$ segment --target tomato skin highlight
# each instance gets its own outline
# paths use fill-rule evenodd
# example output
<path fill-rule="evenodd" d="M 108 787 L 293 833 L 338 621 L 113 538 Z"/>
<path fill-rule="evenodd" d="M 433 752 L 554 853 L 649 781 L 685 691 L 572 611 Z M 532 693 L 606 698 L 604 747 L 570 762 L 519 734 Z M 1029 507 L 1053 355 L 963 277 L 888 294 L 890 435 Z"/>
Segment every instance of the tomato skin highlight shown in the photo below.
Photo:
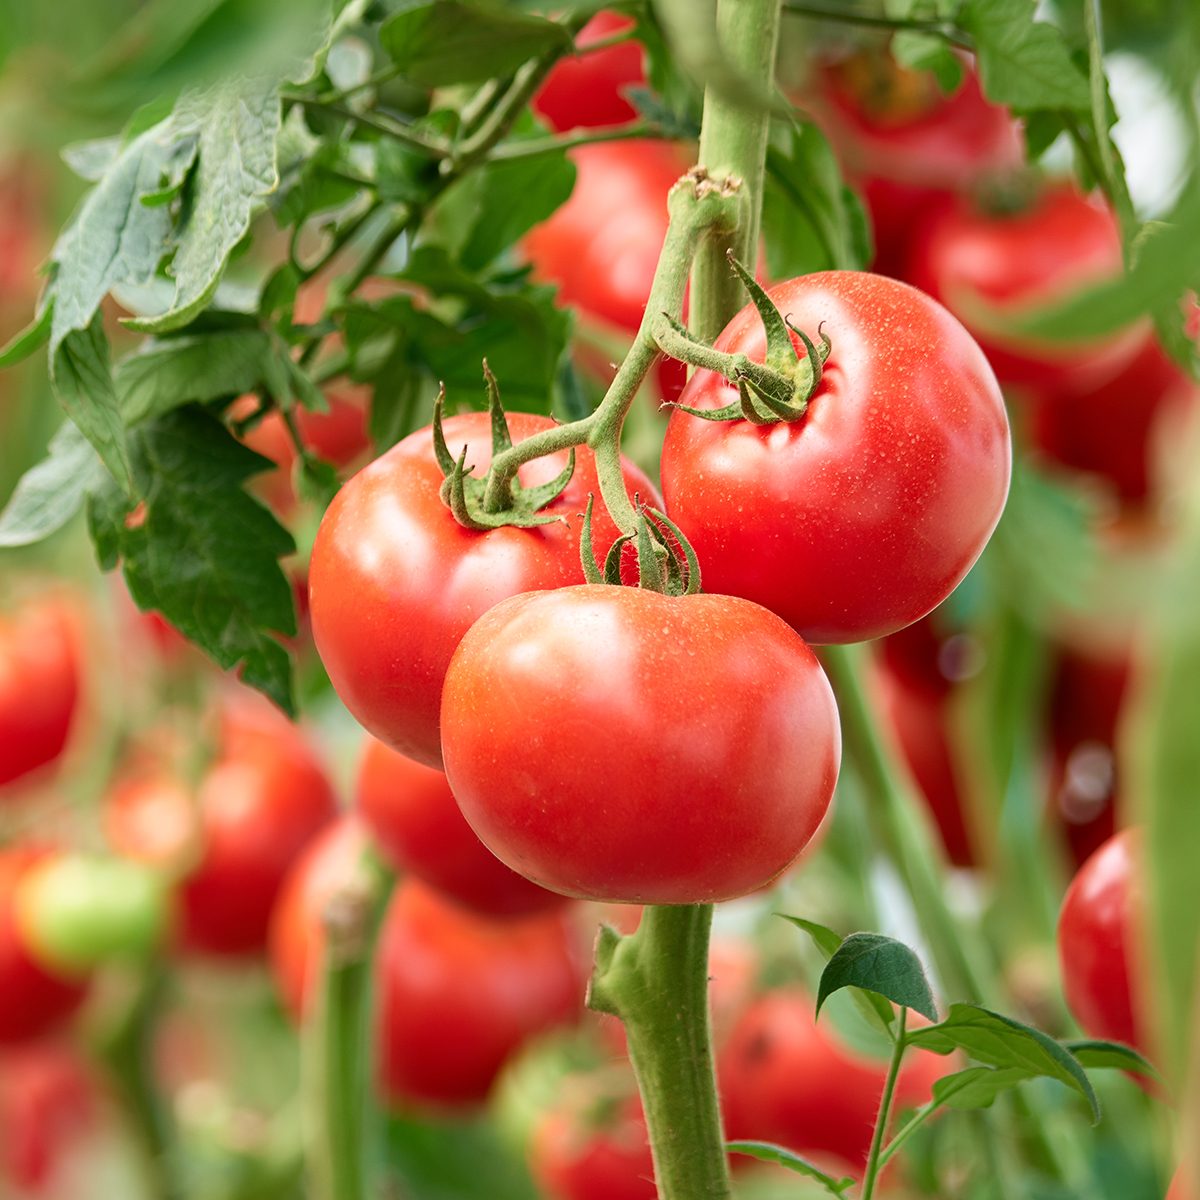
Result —
<path fill-rule="evenodd" d="M 531 529 L 508 527 L 482 532 L 462 528 L 438 496 L 443 477 L 433 454 L 431 431 L 427 428 L 409 436 L 350 480 L 332 501 L 318 532 L 310 565 L 309 588 L 313 632 L 319 654 L 340 697 L 359 722 L 378 739 L 418 762 L 440 767 L 439 712 L 443 680 L 455 648 L 471 624 L 492 605 L 514 594 L 583 582 L 578 539 L 588 495 L 599 492 L 592 452 L 578 448 L 575 472 L 565 491 L 543 511 L 563 520 Z M 491 462 L 490 424 L 487 413 L 467 413 L 445 420 L 446 441 L 453 456 L 468 446 L 468 462 L 480 476 Z M 566 466 L 567 454 L 561 453 L 535 460 L 520 469 L 520 481 L 530 486 L 551 480 Z M 550 418 L 515 411 L 508 416 L 514 442 L 552 426 Z M 593 528 L 597 553 L 602 557 L 619 533 L 601 504 L 597 504 Z M 624 468 L 628 492 L 657 504 L 655 488 L 641 471 L 626 461 Z"/>
<path fill-rule="evenodd" d="M 159 767 L 136 771 L 118 784 L 108 799 L 105 820 L 109 842 L 121 853 L 146 862 L 172 866 L 188 855 L 193 841 L 196 859 L 186 870 L 177 890 L 178 939 L 185 950 L 222 957 L 254 956 L 265 947 L 272 908 L 292 861 L 337 814 L 336 800 L 323 766 L 302 733 L 258 698 L 227 698 L 221 712 L 218 755 L 200 780 L 194 801 L 179 777 Z"/>
<path fill-rule="evenodd" d="M 582 53 L 561 59 L 553 68 L 532 102 L 534 110 L 559 132 L 577 128 L 593 128 L 620 124 L 636 117 L 636 109 L 620 92 L 627 86 L 645 86 L 644 50 L 635 39 L 588 53 L 588 45 L 632 28 L 635 23 L 627 17 L 610 11 L 600 11 L 588 22 L 576 37 L 576 45 Z"/>
<path fill-rule="evenodd" d="M 812 644 L 870 640 L 902 628 L 928 613 L 956 587 L 980 554 L 1002 513 L 1010 478 L 1011 452 L 1007 419 L 998 386 L 982 352 L 952 314 L 909 286 L 878 275 L 836 271 L 804 276 L 767 290 L 779 309 L 812 337 L 822 325 L 833 343 L 820 385 L 801 420 L 763 427 L 746 421 L 710 422 L 676 410 L 671 416 L 662 455 L 662 484 L 669 511 L 699 555 L 706 590 L 745 597 L 776 612 Z M 716 348 L 763 361 L 766 340 L 758 314 L 749 304 L 721 333 Z M 711 371 L 696 370 L 680 402 L 706 410 L 737 402 L 736 388 Z"/>
<path fill-rule="evenodd" d="M 640 589 L 589 585 L 511 598 L 488 613 L 466 635 L 448 671 L 441 712 L 447 776 L 464 814 L 486 845 L 513 869 L 550 889 L 580 898 L 659 904 L 703 903 L 747 894 L 778 876 L 802 851 L 828 809 L 840 762 L 840 732 L 832 690 L 810 649 L 772 613 L 733 597 L 704 595 L 673 598 Z"/>
<path fill-rule="evenodd" d="M 28 847 L 17 847 L 0 851 L 0 1045 L 22 1043 L 43 1036 L 66 1022 L 83 1003 L 87 992 L 87 980 L 66 977 L 39 962 L 20 923 L 17 897 L 22 876 L 50 852 Z"/>
<path fill-rule="evenodd" d="M 727 1139 L 775 1142 L 818 1161 L 832 1159 L 838 1166 L 860 1174 L 865 1167 L 888 1068 L 886 1061 L 865 1058 L 843 1045 L 828 1023 L 820 1024 L 813 1018 L 813 998 L 802 988 L 792 987 L 765 994 L 743 1014 L 719 1056 L 717 1066 Z M 920 1049 L 908 1052 L 897 1082 L 893 1111 L 921 1106 L 931 1098 L 934 1080 L 953 1071 L 952 1061 Z"/>
<path fill-rule="evenodd" d="M 4 787 L 52 764 L 63 754 L 79 707 L 82 687 L 82 652 L 78 616 L 67 599 L 48 595 L 29 599 L 12 613 L 0 614 L 0 803 L 10 795 Z"/>
<path fill-rule="evenodd" d="M 963 322 L 984 349 L 1002 385 L 1018 385 L 1041 399 L 1052 399 L 1063 391 L 1101 385 L 1127 365 L 1144 346 L 1148 336 L 1144 321 L 1095 341 L 1054 343 L 1037 339 L 1036 335 L 988 332 L 971 313 L 982 301 L 1013 317 L 1061 301 L 1090 286 L 1119 276 L 1122 270 L 1121 238 L 1114 215 L 1102 201 L 1086 197 L 1067 183 L 1047 185 L 1029 206 L 1013 213 L 986 213 L 962 197 L 936 211 L 915 238 L 905 278 L 943 303 Z"/>
<path fill-rule="evenodd" d="M 1145 1031 L 1137 1013 L 1130 962 L 1141 941 L 1137 927 L 1140 902 L 1140 883 L 1137 876 L 1138 831 L 1126 830 L 1114 836 L 1090 857 L 1074 878 L 1064 898 L 1058 926 L 1058 948 L 1065 996 L 1070 1010 L 1086 1033 L 1093 1038 L 1117 1041 L 1148 1053 Z"/>
<path fill-rule="evenodd" d="M 562 906 L 565 898 L 531 883 L 503 864 L 480 841 L 463 816 L 443 772 L 407 758 L 374 739 L 368 739 L 362 755 L 355 790 L 356 808 L 385 858 L 399 871 L 408 871 L 446 897 L 480 914 L 496 917 L 528 915 Z"/>

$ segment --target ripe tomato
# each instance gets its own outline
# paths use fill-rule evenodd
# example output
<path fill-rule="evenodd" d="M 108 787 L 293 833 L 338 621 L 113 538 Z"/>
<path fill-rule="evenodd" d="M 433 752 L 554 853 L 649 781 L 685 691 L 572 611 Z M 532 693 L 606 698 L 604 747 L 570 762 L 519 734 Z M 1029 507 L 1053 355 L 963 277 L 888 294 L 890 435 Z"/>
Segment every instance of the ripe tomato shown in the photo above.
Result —
<path fill-rule="evenodd" d="M 1072 1012 L 1089 1037 L 1118 1041 L 1146 1053 L 1145 1032 L 1132 990 L 1131 961 L 1142 941 L 1137 928 L 1140 904 L 1140 889 L 1135 858 L 1138 848 L 1137 831 L 1126 830 L 1109 839 L 1081 868 L 1066 893 L 1059 920 L 1058 945 L 1065 997 Z"/>
<path fill-rule="evenodd" d="M 558 61 L 532 102 L 533 108 L 557 131 L 615 125 L 636 118 L 636 110 L 622 94 L 624 88 L 646 84 L 643 49 L 635 39 L 588 53 L 587 46 L 633 28 L 634 22 L 618 13 L 601 10 L 586 24 L 576 38 L 576 45 L 581 52 Z"/>
<path fill-rule="evenodd" d="M 797 857 L 820 823 L 831 800 L 840 758 L 840 730 L 831 689 L 809 648 L 773 614 L 734 597 L 701 595 L 673 598 L 640 589 L 591 585 L 513 597 L 480 618 L 463 640 L 447 674 L 441 714 L 447 776 L 464 814 L 486 845 L 513 869 L 556 892 L 591 899 L 668 904 L 701 903 L 744 895 L 774 879 Z"/>
<path fill-rule="evenodd" d="M 507 867 L 485 847 L 463 817 L 443 772 L 405 757 L 374 739 L 367 739 L 361 759 L 355 792 L 357 810 L 382 852 L 397 870 L 409 872 L 448 898 L 486 916 L 499 917 L 525 915 L 558 907 L 565 899 L 534 884 Z"/>
<path fill-rule="evenodd" d="M 646 1124 L 640 1102 L 635 1094 L 616 1106 L 603 1095 L 580 1097 L 591 1104 L 578 1103 L 545 1112 L 534 1131 L 530 1148 L 530 1170 L 545 1200 L 655 1200 L 658 1194 L 654 1181 L 654 1168 Z"/>
<path fill-rule="evenodd" d="M 1156 443 L 1165 423 L 1179 416 L 1196 398 L 1196 385 L 1169 359 L 1156 339 L 1148 339 L 1139 353 L 1115 377 L 1098 385 L 1074 390 L 1064 387 L 1052 400 L 1031 406 L 1030 431 L 1033 444 L 1051 461 L 1077 471 L 1096 475 L 1110 483 L 1122 503 L 1138 507 L 1153 498 L 1158 481 Z"/>
<path fill-rule="evenodd" d="M 66 977 L 39 962 L 18 920 L 17 893 L 21 877 L 47 852 L 28 848 L 10 848 L 0 851 L 0 1044 L 20 1043 L 42 1036 L 66 1021 L 82 1005 L 87 989 L 86 980 Z"/>
<path fill-rule="evenodd" d="M 31 599 L 8 614 L 0 614 L 0 797 L 5 797 L 4 786 L 54 762 L 64 751 L 79 705 L 82 682 L 82 658 L 77 617 L 68 601 L 52 595 Z"/>
<path fill-rule="evenodd" d="M 870 640 L 912 623 L 945 599 L 981 553 L 1002 512 L 1011 471 L 1008 425 L 999 390 L 982 352 L 958 322 L 939 305 L 902 283 L 877 275 L 834 271 L 794 279 L 768 291 L 778 308 L 812 336 L 821 326 L 833 342 L 822 378 L 805 416 L 793 423 L 759 426 L 747 421 L 711 422 L 677 411 L 671 415 L 662 456 L 662 482 L 669 512 L 696 548 L 707 590 L 741 596 L 773 609 L 811 643 Z M 763 361 L 766 339 L 758 314 L 750 304 L 721 332 L 716 348 Z M 736 389 L 716 373 L 698 369 L 687 385 L 681 402 L 709 410 L 737 401 Z"/>
<path fill-rule="evenodd" d="M 221 709 L 217 756 L 201 778 L 193 796 L 179 775 L 161 764 L 140 764 L 108 796 L 105 818 L 108 839 L 118 851 L 133 858 L 183 871 L 177 894 L 181 943 L 186 949 L 218 956 L 254 955 L 265 947 L 270 912 L 289 866 L 306 845 L 336 814 L 336 799 L 323 767 L 306 738 L 282 716 L 252 696 L 225 699 Z"/>
<path fill-rule="evenodd" d="M 380 1083 L 384 1097 L 392 1103 L 460 1107 L 483 1101 L 504 1064 L 531 1036 L 575 1020 L 581 1012 L 587 974 L 587 954 L 566 914 L 536 916 L 519 920 L 495 921 L 470 914 L 442 900 L 418 882 L 410 879 L 398 887 L 385 918 L 378 950 L 380 1042 Z"/>
<path fill-rule="evenodd" d="M 537 279 L 558 284 L 560 300 L 631 335 L 640 325 L 668 226 L 667 194 L 689 165 L 680 148 L 663 142 L 633 140 L 580 146 L 570 153 L 577 172 L 572 196 L 553 215 L 529 232 L 523 245 Z M 686 368 L 675 360 L 660 357 L 657 372 L 658 387 L 665 399 L 676 399 L 686 377 Z"/>
<path fill-rule="evenodd" d="M 778 1143 L 818 1162 L 833 1159 L 837 1168 L 861 1172 L 865 1167 L 887 1073 L 887 1063 L 858 1055 L 842 1043 L 827 1020 L 819 1025 L 813 1017 L 813 1000 L 804 989 L 793 987 L 766 994 L 744 1013 L 718 1057 L 718 1073 L 727 1137 L 731 1140 L 752 1139 Z M 898 1078 L 893 1111 L 921 1106 L 931 1098 L 933 1082 L 953 1069 L 946 1060 L 926 1050 L 909 1050 Z"/>
<path fill-rule="evenodd" d="M 1192 1186 L 1186 1164 L 1183 1164 L 1177 1171 L 1171 1183 L 1166 1200 L 1200 1200 L 1200 1196 Z"/>
<path fill-rule="evenodd" d="M 1064 392 L 1102 385 L 1130 362 L 1149 336 L 1143 323 L 1115 334 L 1086 342 L 1049 342 L 1028 334 L 1012 334 L 987 328 L 980 306 L 987 305 L 1012 318 L 1050 304 L 1120 274 L 1122 267 L 1121 240 L 1115 217 L 1102 201 L 1081 195 L 1070 183 L 1047 185 L 1028 206 L 1015 211 L 989 212 L 962 198 L 933 213 L 914 241 L 906 278 L 946 305 L 978 339 L 1002 384 L 1019 385 L 1045 401 Z"/>
<path fill-rule="evenodd" d="M 565 491 L 544 511 L 567 520 L 531 529 L 507 527 L 480 533 L 460 526 L 438 496 L 443 477 L 434 457 L 430 428 L 409 436 L 346 483 L 327 510 L 314 545 L 309 576 L 312 625 L 317 648 L 337 692 L 358 721 L 379 739 L 419 762 L 440 766 L 439 712 L 444 674 L 459 640 L 475 620 L 492 605 L 513 594 L 583 582 L 577 536 L 588 495 L 599 491 L 593 456 L 585 447 L 577 451 L 575 474 Z M 477 475 L 490 464 L 490 425 L 487 413 L 467 413 L 445 421 L 446 444 L 456 457 L 464 443 Z M 520 470 L 520 481 L 527 486 L 550 481 L 566 466 L 566 454 L 537 459 Z M 508 415 L 514 441 L 550 427 L 550 418 L 524 413 Z M 598 503 L 593 529 L 598 554 L 605 554 L 618 530 Z M 655 488 L 635 466 L 625 463 L 627 490 L 654 501 Z"/>
<path fill-rule="evenodd" d="M 902 269 L 915 225 L 922 216 L 956 193 L 972 191 L 988 174 L 1001 174 L 1019 166 L 1023 158 L 1021 131 L 1010 113 L 984 99 L 975 71 L 968 69 L 960 86 L 950 95 L 943 94 L 932 75 L 903 68 L 885 54 L 861 53 L 823 67 L 818 74 L 815 110 L 852 180 L 860 187 L 873 223 L 876 253 L 875 270 L 892 275 Z"/>
<path fill-rule="evenodd" d="M 97 1122 L 98 1087 L 84 1061 L 67 1046 L 50 1043 L 37 1043 L 6 1050 L 0 1057 L 0 1173 L 16 1197 L 38 1195 L 50 1188 L 72 1146 L 90 1133 Z"/>

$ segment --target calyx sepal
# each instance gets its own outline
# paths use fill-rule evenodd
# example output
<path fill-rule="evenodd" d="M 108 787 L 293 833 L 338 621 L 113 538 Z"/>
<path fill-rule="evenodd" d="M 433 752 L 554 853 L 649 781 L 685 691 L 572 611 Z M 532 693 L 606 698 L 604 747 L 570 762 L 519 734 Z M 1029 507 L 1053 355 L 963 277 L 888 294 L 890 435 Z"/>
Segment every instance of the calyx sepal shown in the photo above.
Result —
<path fill-rule="evenodd" d="M 465 444 L 456 460 L 447 443 L 444 431 L 445 388 L 441 385 L 435 402 L 432 426 L 432 433 L 435 458 L 444 476 L 439 495 L 458 523 L 467 529 L 486 530 L 507 526 L 534 527 L 566 520 L 562 516 L 546 514 L 540 511 L 560 496 L 569 484 L 575 468 L 575 450 L 571 447 L 564 470 L 548 482 L 525 488 L 514 477 L 499 494 L 500 506 L 487 504 L 489 477 L 476 477 L 466 460 L 467 450 Z M 497 381 L 484 360 L 483 369 L 488 394 L 493 460 L 513 445 L 510 428 L 501 403 Z"/>
<path fill-rule="evenodd" d="M 699 562 L 694 550 L 679 527 L 662 512 L 637 500 L 635 530 L 620 535 L 608 550 L 602 570 L 596 560 L 592 528 L 594 496 L 589 495 L 580 541 L 581 560 L 586 583 L 621 586 L 621 560 L 625 544 L 633 543 L 637 549 L 638 587 L 673 596 L 692 595 L 700 592 L 701 582 Z"/>

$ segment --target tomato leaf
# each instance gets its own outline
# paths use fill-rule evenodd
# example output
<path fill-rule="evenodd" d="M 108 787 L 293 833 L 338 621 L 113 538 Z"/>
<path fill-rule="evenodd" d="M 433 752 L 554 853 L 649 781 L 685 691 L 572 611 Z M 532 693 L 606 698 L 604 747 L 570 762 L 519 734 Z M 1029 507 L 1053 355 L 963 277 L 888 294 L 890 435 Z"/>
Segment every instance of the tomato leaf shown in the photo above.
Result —
<path fill-rule="evenodd" d="M 1060 31 L 1053 25 L 1035 20 L 1036 0 L 966 0 L 957 15 L 957 23 L 973 40 L 984 91 L 990 100 L 1023 113 L 1041 109 L 1065 109 L 1086 114 L 1090 100 L 1087 80 L 1071 56 L 1071 52 Z"/>
<path fill-rule="evenodd" d="M 1088 1101 L 1095 1122 L 1100 1116 L 1099 1102 L 1083 1068 L 1069 1051 L 1047 1035 L 1030 1026 L 975 1005 L 958 1003 L 952 1005 L 948 1016 L 941 1023 L 909 1031 L 908 1043 L 945 1055 L 961 1049 L 978 1062 L 1001 1069 L 1018 1069 L 1027 1073 L 1029 1077 L 1042 1076 L 1056 1079 L 1077 1091 Z"/>
<path fill-rule="evenodd" d="M 792 1151 L 771 1143 L 752 1141 L 734 1141 L 726 1143 L 726 1149 L 733 1154 L 740 1154 L 781 1166 L 819 1182 L 828 1193 L 836 1197 L 841 1197 L 858 1182 L 850 1177 L 834 1177 Z"/>
<path fill-rule="evenodd" d="M 961 1110 L 985 1108 L 990 1107 L 998 1095 L 1035 1076 L 1035 1074 L 1022 1067 L 972 1067 L 936 1080 L 933 1086 L 933 1098 L 938 1105 Z"/>
<path fill-rule="evenodd" d="M 50 440 L 47 457 L 24 473 L 0 515 L 0 547 L 26 546 L 40 541 L 65 525 L 82 506 L 86 492 L 103 478 L 104 470 L 93 447 L 72 422 L 66 420 Z"/>
<path fill-rule="evenodd" d="M 942 92 L 948 94 L 953 93 L 962 82 L 964 71 L 962 60 L 947 41 L 941 36 L 917 30 L 900 30 L 891 38 L 890 47 L 892 56 L 901 64 L 915 70 L 931 72 Z"/>
<path fill-rule="evenodd" d="M 477 82 L 510 74 L 526 61 L 554 49 L 570 50 L 570 34 L 560 25 L 542 17 L 451 0 L 426 0 L 408 5 L 385 22 L 378 33 L 383 46 L 401 72 L 412 81 L 428 87 Z"/>
<path fill-rule="evenodd" d="M 1085 1068 L 1121 1070 L 1153 1079 L 1161 1078 L 1156 1068 L 1138 1052 L 1129 1047 L 1119 1043 L 1101 1040 L 1082 1039 L 1067 1041 L 1063 1044 Z"/>
<path fill-rule="evenodd" d="M 277 560 L 295 550 L 291 537 L 268 510 L 241 490 L 244 480 L 272 465 L 237 441 L 218 420 L 193 405 L 138 425 L 129 434 L 133 470 L 145 505 L 135 507 L 110 488 L 97 488 L 89 498 L 89 523 L 102 566 L 111 567 L 120 558 L 130 591 L 139 608 L 159 611 L 188 638 L 198 644 L 225 670 L 240 665 L 243 678 L 289 713 L 294 711 L 290 656 L 273 634 L 293 635 L 296 627 L 292 590 Z"/>
<path fill-rule="evenodd" d="M 161 332 L 181 327 L 209 303 L 231 252 L 248 230 L 252 213 L 277 186 L 276 144 L 281 121 L 279 96 L 273 82 L 218 86 L 203 92 L 186 93 L 169 121 L 176 147 L 195 145 L 195 163 L 185 163 L 191 174 L 175 240 L 177 247 L 171 264 L 176 288 L 170 309 L 157 317 L 128 320 L 127 325 L 142 332 Z M 177 155 L 168 165 L 166 190 L 184 187 L 182 159 Z"/>
<path fill-rule="evenodd" d="M 827 998 L 842 988 L 853 987 L 874 993 L 903 1007 L 909 1008 L 936 1022 L 938 1015 L 931 988 L 919 958 L 907 945 L 881 934 L 869 933 L 853 933 L 844 940 L 829 960 L 819 983 L 816 1007 L 818 1015 Z"/>

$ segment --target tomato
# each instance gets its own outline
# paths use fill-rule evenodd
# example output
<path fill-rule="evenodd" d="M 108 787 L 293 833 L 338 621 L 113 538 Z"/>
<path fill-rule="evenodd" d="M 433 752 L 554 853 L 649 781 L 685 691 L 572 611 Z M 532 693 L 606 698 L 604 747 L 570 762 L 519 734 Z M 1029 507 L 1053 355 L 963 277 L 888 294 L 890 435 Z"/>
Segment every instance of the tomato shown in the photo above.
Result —
<path fill-rule="evenodd" d="M 450 899 L 484 915 L 498 917 L 523 915 L 560 906 L 565 898 L 536 886 L 501 863 L 480 841 L 463 816 L 443 772 L 403 756 L 371 738 L 364 747 L 356 784 L 356 808 L 385 856 L 399 871 L 408 871 Z"/>
<path fill-rule="evenodd" d="M 1118 789 L 1116 747 L 1118 728 L 1133 667 L 1128 653 L 1110 654 L 1060 649 L 1051 682 L 1049 721 L 1051 738 L 1050 792 L 1053 812 L 1063 828 L 1076 865 L 1084 863 L 1115 832 Z"/>
<path fill-rule="evenodd" d="M 645 1118 L 635 1094 L 616 1106 L 601 1097 L 591 1097 L 594 1112 L 579 1104 L 546 1112 L 534 1131 L 530 1149 L 530 1170 L 545 1200 L 655 1200 L 658 1194 L 654 1181 L 654 1167 Z"/>
<path fill-rule="evenodd" d="M 876 638 L 916 621 L 947 597 L 979 556 L 999 518 L 1007 493 L 1011 459 L 1007 420 L 998 387 L 983 354 L 959 323 L 939 305 L 904 284 L 878 275 L 828 271 L 796 279 L 768 290 L 778 308 L 812 337 L 821 326 L 833 344 L 818 388 L 801 420 L 763 427 L 747 421 L 710 422 L 676 410 L 671 416 L 662 455 L 662 484 L 669 511 L 699 555 L 706 590 L 745 597 L 775 611 L 811 643 L 846 642 Z M 766 339 L 759 315 L 750 304 L 721 332 L 716 348 L 763 361 Z M 736 389 L 719 375 L 699 369 L 687 384 L 681 403 L 709 410 L 737 401 Z"/>
<path fill-rule="evenodd" d="M 466 817 L 486 845 L 513 869 L 554 891 L 583 898 L 657 904 L 703 903 L 747 894 L 778 876 L 802 851 L 828 809 L 838 771 L 841 737 L 832 692 L 811 650 L 773 614 L 734 597 L 703 595 L 672 598 L 641 589 L 589 585 L 511 598 L 482 617 L 465 636 L 447 672 L 442 711 L 443 748 L 449 782 Z"/>
<path fill-rule="evenodd" d="M 1142 942 L 1137 926 L 1141 891 L 1135 859 L 1138 848 L 1137 831 L 1126 830 L 1110 839 L 1082 866 L 1066 893 L 1059 919 L 1058 945 L 1065 997 L 1072 1012 L 1088 1036 L 1120 1042 L 1146 1052 L 1145 1030 L 1138 1013 L 1132 986 L 1131 966 L 1136 967 L 1135 955 Z"/>
<path fill-rule="evenodd" d="M 640 325 L 669 222 L 666 194 L 690 165 L 679 147 L 663 142 L 630 140 L 577 147 L 570 155 L 577 172 L 572 196 L 553 215 L 528 233 L 522 244 L 537 279 L 558 284 L 560 301 L 632 335 Z M 664 399 L 676 399 L 686 376 L 686 369 L 675 360 L 660 358 L 657 370 L 657 384 Z"/>
<path fill-rule="evenodd" d="M 828 1018 L 819 1025 L 813 1016 L 813 999 L 803 988 L 791 987 L 765 994 L 743 1014 L 718 1057 L 718 1073 L 727 1137 L 731 1140 L 749 1139 L 775 1142 L 817 1161 L 834 1159 L 835 1168 L 861 1172 L 865 1167 L 887 1073 L 887 1063 L 865 1057 L 845 1046 L 833 1031 Z M 931 1098 L 934 1081 L 953 1070 L 948 1061 L 926 1050 L 908 1051 L 897 1082 L 893 1111 L 921 1106 Z"/>
<path fill-rule="evenodd" d="M 84 1061 L 68 1047 L 49 1042 L 10 1048 L 0 1055 L 0 1172 L 16 1196 L 31 1196 L 49 1190 L 72 1146 L 90 1133 L 97 1122 L 98 1087 Z"/>
<path fill-rule="evenodd" d="M 439 712 L 444 674 L 458 642 L 476 618 L 497 602 L 516 593 L 583 582 L 578 536 L 588 495 L 599 491 L 593 456 L 586 448 L 577 451 L 575 472 L 566 490 L 543 511 L 567 520 L 530 529 L 511 526 L 479 533 L 460 526 L 438 496 L 443 477 L 434 457 L 429 428 L 409 436 L 350 480 L 332 501 L 319 529 L 310 564 L 311 619 L 317 648 L 336 691 L 359 722 L 379 739 L 416 760 L 440 767 Z M 468 446 L 468 462 L 481 475 L 490 463 L 490 425 L 487 413 L 467 413 L 445 420 L 445 435 L 452 455 Z M 521 468 L 520 481 L 527 486 L 549 481 L 567 465 L 566 453 L 538 459 Z M 508 415 L 514 441 L 550 427 L 550 418 L 524 413 Z M 618 531 L 599 503 L 593 529 L 598 554 L 605 554 Z M 635 466 L 624 467 L 628 491 L 657 503 L 654 486 Z"/>
<path fill-rule="evenodd" d="M 1095 475 L 1108 482 L 1121 502 L 1134 507 L 1143 504 L 1154 497 L 1156 482 L 1156 443 L 1165 423 L 1178 416 L 1196 401 L 1196 387 L 1180 368 L 1169 359 L 1156 339 L 1148 339 L 1139 353 L 1116 376 L 1097 385 L 1073 390 L 1064 386 L 1049 402 L 1033 404 L 1030 414 L 1031 442 L 1051 461 L 1071 469 Z"/>
<path fill-rule="evenodd" d="M 586 24 L 576 38 L 576 45 L 581 52 L 559 60 L 533 100 L 533 109 L 557 131 L 615 125 L 636 118 L 637 112 L 621 92 L 626 88 L 646 85 L 643 48 L 635 39 L 588 53 L 587 46 L 632 28 L 635 22 L 617 13 L 601 10 Z"/>
<path fill-rule="evenodd" d="M 42 1036 L 65 1022 L 82 1004 L 87 992 L 86 980 L 64 976 L 38 960 L 18 919 L 17 894 L 22 877 L 48 853 L 34 849 L 9 847 L 0 852 L 0 1044 L 20 1043 Z"/>
<path fill-rule="evenodd" d="M 1171 1183 L 1165 1200 L 1198 1200 L 1198 1194 L 1192 1186 L 1186 1165 L 1181 1165 Z"/>
<path fill-rule="evenodd" d="M 906 69 L 884 54 L 860 53 L 819 70 L 814 108 L 849 176 L 860 189 L 872 220 L 876 252 L 875 270 L 892 275 L 902 270 L 914 227 L 924 215 L 956 193 L 973 191 L 986 176 L 1002 174 L 1020 166 L 1023 158 L 1021 129 L 1008 111 L 985 100 L 976 73 L 969 68 L 957 90 L 944 95 L 931 74 Z"/>
<path fill-rule="evenodd" d="M 110 843 L 122 854 L 183 872 L 177 895 L 181 945 L 190 950 L 217 956 L 253 956 L 265 947 L 271 910 L 288 868 L 300 852 L 336 814 L 336 800 L 324 768 L 303 734 L 267 705 L 248 695 L 227 698 L 221 706 L 217 755 L 199 781 L 193 796 L 178 774 L 157 763 L 141 764 L 117 784 L 106 801 L 105 824 Z"/>
<path fill-rule="evenodd" d="M 54 595 L 32 598 L 7 614 L 0 614 L 0 799 L 6 795 L 3 787 L 55 762 L 63 753 L 80 705 L 82 682 L 82 656 L 77 615 L 69 602 Z"/>
<path fill-rule="evenodd" d="M 1010 211 L 990 212 L 962 198 L 933 214 L 914 241 L 906 278 L 946 305 L 980 341 L 1002 384 L 1022 386 L 1042 400 L 1051 400 L 1064 391 L 1099 386 L 1125 367 L 1145 344 L 1148 335 L 1144 322 L 1098 340 L 1053 343 L 1033 335 L 993 331 L 981 308 L 986 305 L 1008 320 L 1059 301 L 1120 274 L 1122 270 L 1121 238 L 1114 215 L 1100 199 L 1086 197 L 1068 183 L 1046 185 L 1027 206 Z"/>

